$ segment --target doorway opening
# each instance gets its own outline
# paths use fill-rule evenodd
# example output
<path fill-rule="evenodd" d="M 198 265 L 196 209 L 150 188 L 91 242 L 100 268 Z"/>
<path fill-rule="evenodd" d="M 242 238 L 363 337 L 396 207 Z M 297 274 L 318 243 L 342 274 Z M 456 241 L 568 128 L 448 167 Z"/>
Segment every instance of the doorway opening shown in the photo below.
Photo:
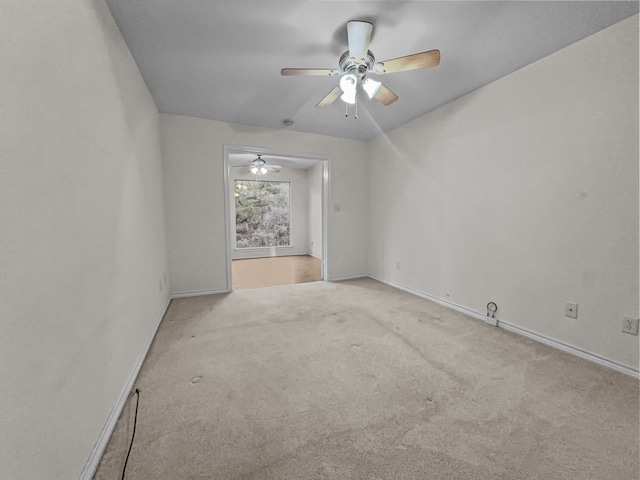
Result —
<path fill-rule="evenodd" d="M 227 252 L 227 287 L 229 291 L 238 289 L 253 288 L 309 282 L 328 279 L 327 211 L 329 188 L 329 161 L 327 157 L 276 151 L 252 147 L 224 146 L 225 170 L 225 208 Z"/>

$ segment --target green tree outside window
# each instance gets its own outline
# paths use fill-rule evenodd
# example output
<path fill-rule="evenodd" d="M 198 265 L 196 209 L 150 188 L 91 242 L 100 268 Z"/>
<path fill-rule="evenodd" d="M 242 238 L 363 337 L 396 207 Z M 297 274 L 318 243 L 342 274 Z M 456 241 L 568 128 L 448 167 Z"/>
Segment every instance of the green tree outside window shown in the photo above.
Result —
<path fill-rule="evenodd" d="M 235 180 L 234 192 L 236 217 L 236 242 L 237 248 L 246 248 L 284 246 L 290 246 L 290 182 L 247 180 Z"/>

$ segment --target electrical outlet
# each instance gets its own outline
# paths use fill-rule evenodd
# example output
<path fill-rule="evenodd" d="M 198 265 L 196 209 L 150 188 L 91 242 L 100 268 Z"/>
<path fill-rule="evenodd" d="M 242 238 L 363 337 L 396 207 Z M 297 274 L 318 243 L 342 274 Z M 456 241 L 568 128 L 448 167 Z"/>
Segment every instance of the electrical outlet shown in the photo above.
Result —
<path fill-rule="evenodd" d="M 396 262 L 396 270 L 400 270 L 400 262 Z"/>
<path fill-rule="evenodd" d="M 638 335 L 639 327 L 639 319 L 635 318 L 627 317 L 623 317 L 622 327 L 621 331 L 628 334 L 634 335 Z"/>
<path fill-rule="evenodd" d="M 577 319 L 578 315 L 578 305 L 577 303 L 573 303 L 567 302 L 565 305 L 565 316 L 571 318 Z"/>

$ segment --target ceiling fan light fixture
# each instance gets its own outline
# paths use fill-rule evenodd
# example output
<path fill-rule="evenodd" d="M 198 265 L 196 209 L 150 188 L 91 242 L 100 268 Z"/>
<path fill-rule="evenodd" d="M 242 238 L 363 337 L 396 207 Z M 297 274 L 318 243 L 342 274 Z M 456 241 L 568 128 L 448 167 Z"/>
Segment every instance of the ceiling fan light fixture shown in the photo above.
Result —
<path fill-rule="evenodd" d="M 370 99 L 373 98 L 378 91 L 381 85 L 381 82 L 372 79 L 367 77 L 363 80 L 362 87 L 365 91 Z"/>
<path fill-rule="evenodd" d="M 255 165 L 255 164 L 250 167 L 250 172 L 255 175 L 264 175 L 268 173 L 268 169 L 263 165 Z"/>
<path fill-rule="evenodd" d="M 355 91 L 351 92 L 346 92 L 342 94 L 340 98 L 346 103 L 351 104 L 355 104 L 355 99 L 356 95 Z"/>
<path fill-rule="evenodd" d="M 356 74 L 345 74 L 340 80 L 340 88 L 343 93 L 340 98 L 346 103 L 353 104 L 355 103 L 356 96 L 357 78 Z"/>
<path fill-rule="evenodd" d="M 440 51 L 435 49 L 377 62 L 373 53 L 369 49 L 373 28 L 373 23 L 363 20 L 352 20 L 347 23 L 347 31 L 348 49 L 339 58 L 339 69 L 295 68 L 283 68 L 280 74 L 284 76 L 340 76 L 339 85 L 332 90 L 319 102 L 314 106 L 319 107 L 327 107 L 339 98 L 348 104 L 356 104 L 357 111 L 357 89 L 360 83 L 370 99 L 375 98 L 384 106 L 388 106 L 396 102 L 400 98 L 384 85 L 374 80 L 367 80 L 367 73 L 384 74 L 434 67 L 440 64 Z"/>

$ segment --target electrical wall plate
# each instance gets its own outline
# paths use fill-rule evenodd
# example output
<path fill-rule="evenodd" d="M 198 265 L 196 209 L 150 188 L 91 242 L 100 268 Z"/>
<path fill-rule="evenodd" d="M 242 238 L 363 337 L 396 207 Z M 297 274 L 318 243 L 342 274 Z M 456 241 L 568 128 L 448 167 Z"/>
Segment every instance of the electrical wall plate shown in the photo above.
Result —
<path fill-rule="evenodd" d="M 638 335 L 639 327 L 639 319 L 630 317 L 623 317 L 623 319 L 621 331 L 628 334 L 633 335 Z"/>
<path fill-rule="evenodd" d="M 578 315 L 578 304 L 576 303 L 567 302 L 565 305 L 565 317 L 567 317 L 577 319 Z"/>

